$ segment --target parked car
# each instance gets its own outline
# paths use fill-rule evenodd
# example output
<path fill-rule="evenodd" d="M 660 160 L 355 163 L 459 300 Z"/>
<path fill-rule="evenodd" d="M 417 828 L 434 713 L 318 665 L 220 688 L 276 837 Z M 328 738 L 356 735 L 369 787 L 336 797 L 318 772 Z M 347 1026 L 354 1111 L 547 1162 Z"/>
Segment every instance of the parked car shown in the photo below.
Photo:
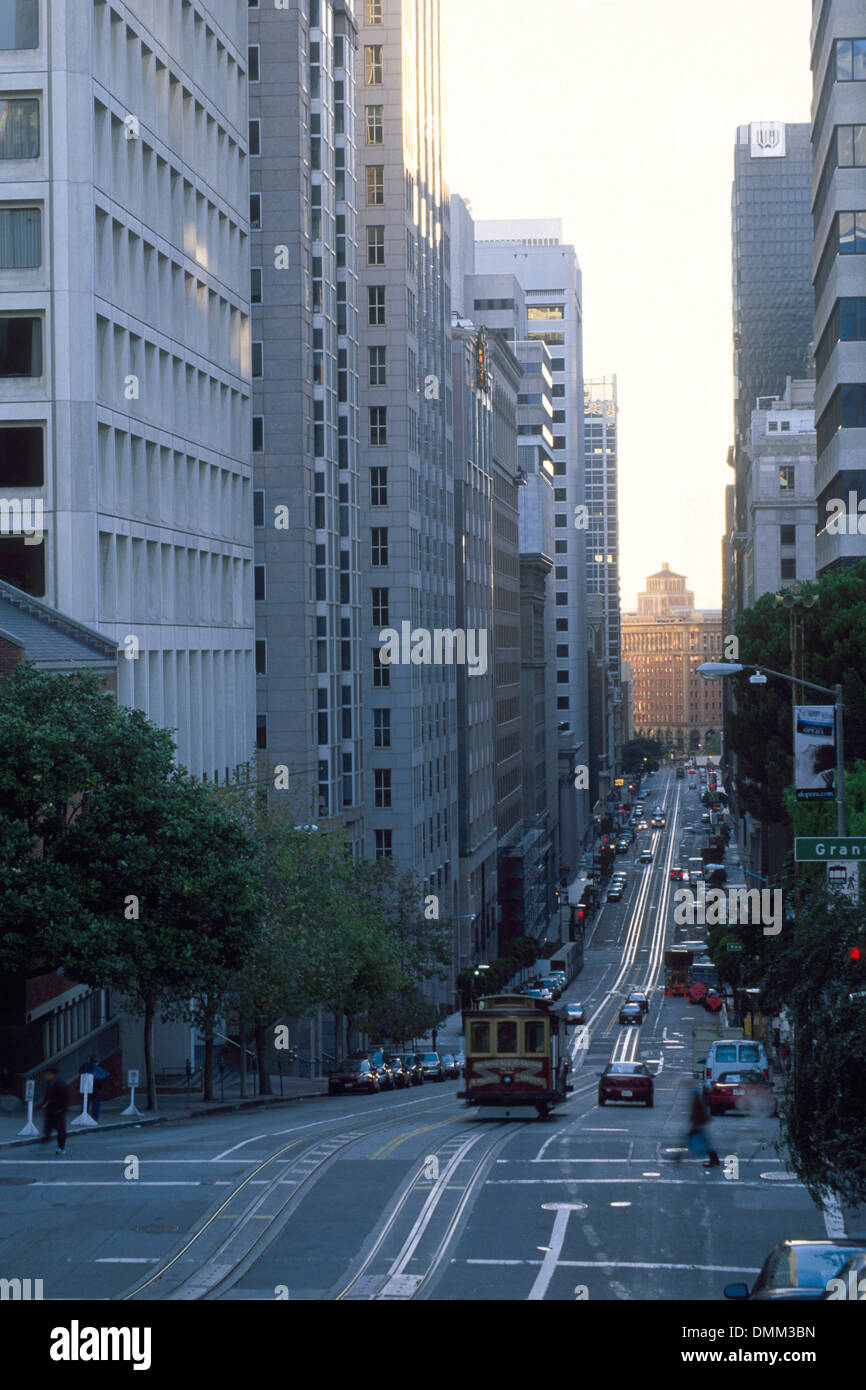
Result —
<path fill-rule="evenodd" d="M 731 1283 L 724 1290 L 724 1296 L 729 1299 L 742 1300 L 783 1300 L 802 1299 L 815 1300 L 823 1298 L 830 1280 L 836 1277 L 841 1269 L 851 1257 L 866 1252 L 866 1243 L 862 1239 L 814 1240 L 788 1239 L 777 1244 L 769 1254 L 751 1291 L 746 1283 Z"/>
<path fill-rule="evenodd" d="M 653 1108 L 654 1098 L 654 1086 L 653 1079 L 645 1065 L 640 1062 L 612 1062 L 607 1065 L 600 1077 L 598 1093 L 598 1104 L 603 1107 L 608 1100 L 618 1101 L 641 1102 L 649 1108 Z"/>
<path fill-rule="evenodd" d="M 558 978 L 548 976 L 543 979 L 540 986 L 549 990 L 555 1002 L 561 995 L 563 987 Z"/>
<path fill-rule="evenodd" d="M 579 1003 L 568 1003 L 566 1006 L 566 1023 L 576 1025 L 586 1023 L 586 1014 L 584 1006 Z"/>
<path fill-rule="evenodd" d="M 380 1076 L 369 1054 L 350 1054 L 340 1061 L 328 1076 L 328 1096 L 340 1095 L 345 1091 L 366 1091 L 377 1094 L 381 1089 Z"/>
<path fill-rule="evenodd" d="M 384 1059 L 385 1063 L 390 1069 L 394 1079 L 395 1088 L 402 1089 L 409 1087 L 412 1084 L 409 1070 L 405 1066 L 402 1057 L 396 1054 L 386 1054 Z"/>
<path fill-rule="evenodd" d="M 866 1251 L 857 1251 L 839 1269 L 821 1295 L 822 1299 L 837 1301 L 843 1299 L 854 1301 L 866 1301 Z"/>
<path fill-rule="evenodd" d="M 630 841 L 624 838 L 616 840 L 615 849 L 616 853 L 626 853 L 630 847 Z"/>
<path fill-rule="evenodd" d="M 435 1080 L 443 1083 L 445 1079 L 445 1072 L 442 1060 L 439 1053 L 434 1051 L 428 1051 L 419 1055 L 424 1080 Z"/>
<path fill-rule="evenodd" d="M 423 1070 L 420 1058 L 417 1054 L 405 1054 L 403 1058 L 404 1067 L 408 1074 L 410 1082 L 412 1086 L 419 1086 L 423 1084 Z"/>
<path fill-rule="evenodd" d="M 460 1069 L 457 1064 L 455 1054 L 445 1053 L 441 1058 L 446 1080 L 458 1080 L 460 1077 Z"/>
<path fill-rule="evenodd" d="M 724 1071 L 713 1081 L 708 1094 L 708 1107 L 711 1115 L 720 1115 L 731 1109 L 746 1114 L 770 1116 L 777 1112 L 775 1093 L 767 1078 L 757 1071 Z"/>
<path fill-rule="evenodd" d="M 379 1050 L 371 1054 L 371 1060 L 379 1074 L 381 1089 L 390 1090 L 396 1089 L 397 1083 L 393 1069 L 387 1061 L 383 1052 Z"/>
<path fill-rule="evenodd" d="M 620 883 L 612 882 L 607 893 L 607 902 L 617 902 L 621 900 L 624 892 L 624 886 Z"/>
<path fill-rule="evenodd" d="M 636 1003 L 626 1002 L 622 1006 L 619 1012 L 619 1023 L 627 1025 L 634 1024 L 640 1025 L 643 1021 L 644 1014 L 640 1005 Z"/>
<path fill-rule="evenodd" d="M 455 1062 L 461 1077 L 465 1077 L 466 1071 L 466 1060 L 464 1052 L 460 1051 L 455 1056 Z"/>
<path fill-rule="evenodd" d="M 648 1013 L 650 1005 L 649 998 L 645 992 L 636 990 L 631 992 L 628 997 L 627 1003 L 635 1003 L 639 1005 L 644 1015 Z"/>

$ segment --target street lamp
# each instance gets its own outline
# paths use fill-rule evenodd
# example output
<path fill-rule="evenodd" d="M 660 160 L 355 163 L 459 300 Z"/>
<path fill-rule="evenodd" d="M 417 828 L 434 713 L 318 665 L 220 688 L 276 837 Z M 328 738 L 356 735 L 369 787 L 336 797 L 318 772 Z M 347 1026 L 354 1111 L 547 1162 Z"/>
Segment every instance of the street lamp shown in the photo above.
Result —
<path fill-rule="evenodd" d="M 839 683 L 832 689 L 801 679 L 790 674 L 778 672 L 764 666 L 729 662 L 720 663 L 708 662 L 697 667 L 698 674 L 707 680 L 722 679 L 748 671 L 755 673 L 750 678 L 750 683 L 764 684 L 768 675 L 780 678 L 795 686 L 807 688 L 833 698 L 835 718 L 837 834 L 841 838 L 847 835 L 847 823 L 844 778 L 844 752 L 842 687 Z"/>

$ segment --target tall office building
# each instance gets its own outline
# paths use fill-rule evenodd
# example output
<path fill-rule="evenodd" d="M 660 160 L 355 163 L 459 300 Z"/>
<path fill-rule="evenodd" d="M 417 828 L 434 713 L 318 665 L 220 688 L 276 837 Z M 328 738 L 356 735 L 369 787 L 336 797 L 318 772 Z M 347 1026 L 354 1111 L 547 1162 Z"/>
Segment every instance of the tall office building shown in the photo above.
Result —
<path fill-rule="evenodd" d="M 563 243 L 560 220 L 479 221 L 476 225 L 475 260 L 478 275 L 511 275 L 519 281 L 525 295 L 526 321 L 521 337 L 546 343 L 551 353 L 553 415 L 550 422 L 555 492 L 556 705 L 560 727 L 571 731 L 571 743 L 577 763 L 588 763 L 587 635 L 585 529 L 580 523 L 585 501 L 583 467 L 583 383 L 581 274 L 573 247 Z M 573 844 L 562 843 L 561 853 L 573 865 L 590 829 L 590 793 L 573 788 L 574 814 L 562 818 Z"/>
<path fill-rule="evenodd" d="M 195 774 L 222 781 L 249 755 L 254 741 L 247 148 L 246 9 L 228 0 L 63 0 L 7 0 L 0 8 L 0 446 L 0 488 L 43 510 L 42 544 L 9 533 L 0 537 L 0 577 L 110 638 L 122 652 L 117 681 L 119 698 L 176 732 L 179 759 Z"/>
<path fill-rule="evenodd" d="M 819 575 L 866 555 L 866 538 L 860 531 L 856 508 L 866 499 L 866 220 L 866 14 L 861 0 L 813 0 L 813 87 L 812 128 L 813 173 L 815 340 L 816 347 L 817 513 L 816 562 Z M 845 519 L 840 525 L 839 508 L 844 508 Z"/>
<path fill-rule="evenodd" d="M 591 748 L 590 771 L 596 785 L 603 770 L 603 787 L 594 786 L 594 795 L 612 793 L 614 776 L 618 772 L 624 733 L 622 681 L 618 511 L 617 396 L 616 376 L 586 381 L 584 391 L 584 449 L 586 502 L 589 518 L 586 540 L 587 594 L 598 598 L 598 653 L 589 657 L 602 663 L 599 682 L 589 684 L 600 691 L 600 707 L 590 710 Z"/>
<path fill-rule="evenodd" d="M 392 855 L 416 872 L 428 894 L 439 897 L 441 916 L 457 916 L 457 675 L 455 665 L 434 658 L 414 661 L 402 633 L 455 628 L 454 477 L 452 425 L 449 197 L 443 170 L 443 24 L 439 0 L 365 0 L 360 20 L 357 119 L 360 195 L 359 200 L 361 557 L 364 648 L 364 742 L 370 753 L 365 773 L 367 855 Z M 401 633 L 401 660 L 383 664 L 382 631 Z"/>
<path fill-rule="evenodd" d="M 356 144 L 360 127 L 356 109 L 357 30 L 351 0 L 303 1 L 284 11 L 262 5 L 249 10 L 253 361 L 252 445 L 255 470 L 257 741 L 274 763 L 288 766 L 309 820 L 341 818 L 354 853 L 364 852 L 360 517 L 358 259 Z M 376 729 L 376 748 L 388 747 L 389 730 L 381 719 Z"/>
<path fill-rule="evenodd" d="M 749 507 L 751 418 L 760 398 L 776 399 L 782 396 L 787 378 L 804 378 L 808 373 L 813 331 L 811 273 L 812 236 L 811 207 L 811 154 L 808 125 L 763 121 L 738 127 L 732 191 L 732 250 L 734 402 L 734 446 L 727 459 L 734 471 L 735 498 L 733 524 L 725 538 L 733 559 L 730 570 L 731 592 L 724 595 L 723 608 L 733 622 L 746 605 L 743 548 L 753 545 Z"/>
<path fill-rule="evenodd" d="M 790 377 L 778 399 L 760 397 L 751 419 L 746 505 L 749 522 L 748 533 L 741 549 L 743 569 L 743 595 L 745 606 L 750 607 L 765 593 L 775 591 L 798 580 L 814 580 L 816 548 L 814 378 L 792 382 Z"/>

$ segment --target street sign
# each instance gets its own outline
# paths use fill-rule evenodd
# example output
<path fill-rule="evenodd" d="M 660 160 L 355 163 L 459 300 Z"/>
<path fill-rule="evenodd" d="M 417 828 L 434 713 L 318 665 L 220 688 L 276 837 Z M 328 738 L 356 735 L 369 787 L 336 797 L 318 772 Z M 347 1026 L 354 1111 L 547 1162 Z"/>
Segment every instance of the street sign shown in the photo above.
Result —
<path fill-rule="evenodd" d="M 82 1072 L 79 1077 L 79 1091 L 82 1096 L 89 1094 L 93 1091 L 93 1074 L 89 1072 Z"/>
<path fill-rule="evenodd" d="M 33 1100 L 35 1096 L 35 1079 L 28 1079 L 25 1083 L 25 1100 L 29 1102 Z"/>
<path fill-rule="evenodd" d="M 827 887 L 843 894 L 848 897 L 851 902 L 856 904 L 859 900 L 859 862 L 848 860 L 827 862 Z"/>
<path fill-rule="evenodd" d="M 866 837 L 836 837 L 829 835 L 822 837 L 795 837 L 795 862 L 826 862 L 840 860 L 866 860 Z"/>
<path fill-rule="evenodd" d="M 139 1071 L 131 1069 L 128 1072 L 128 1079 L 127 1083 L 129 1087 L 137 1087 L 139 1084 Z"/>
<path fill-rule="evenodd" d="M 725 949 L 734 952 L 742 951 L 743 947 L 742 942 L 729 938 L 725 942 Z"/>

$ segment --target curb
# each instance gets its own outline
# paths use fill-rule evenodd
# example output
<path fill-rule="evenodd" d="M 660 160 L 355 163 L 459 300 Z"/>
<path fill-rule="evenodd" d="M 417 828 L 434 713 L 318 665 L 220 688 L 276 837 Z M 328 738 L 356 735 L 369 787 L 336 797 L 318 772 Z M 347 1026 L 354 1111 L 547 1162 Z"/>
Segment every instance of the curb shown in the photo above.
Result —
<path fill-rule="evenodd" d="M 103 1133 L 108 1131 L 183 1122 L 216 1115 L 232 1113 L 250 1109 L 292 1104 L 296 1101 L 323 1098 L 328 1094 L 324 1090 L 311 1093 L 303 1093 L 288 1097 L 259 1097 L 233 1103 L 219 1103 L 200 1110 L 168 1115 L 161 1114 L 151 1115 L 144 1112 L 137 1118 L 98 1125 L 98 1132 Z M 42 1136 L 0 1141 L 0 1149 L 37 1145 L 45 1142 Z M 72 1138 L 82 1132 L 67 1127 L 67 1139 Z M 92 1135 L 92 1130 L 83 1131 Z"/>

